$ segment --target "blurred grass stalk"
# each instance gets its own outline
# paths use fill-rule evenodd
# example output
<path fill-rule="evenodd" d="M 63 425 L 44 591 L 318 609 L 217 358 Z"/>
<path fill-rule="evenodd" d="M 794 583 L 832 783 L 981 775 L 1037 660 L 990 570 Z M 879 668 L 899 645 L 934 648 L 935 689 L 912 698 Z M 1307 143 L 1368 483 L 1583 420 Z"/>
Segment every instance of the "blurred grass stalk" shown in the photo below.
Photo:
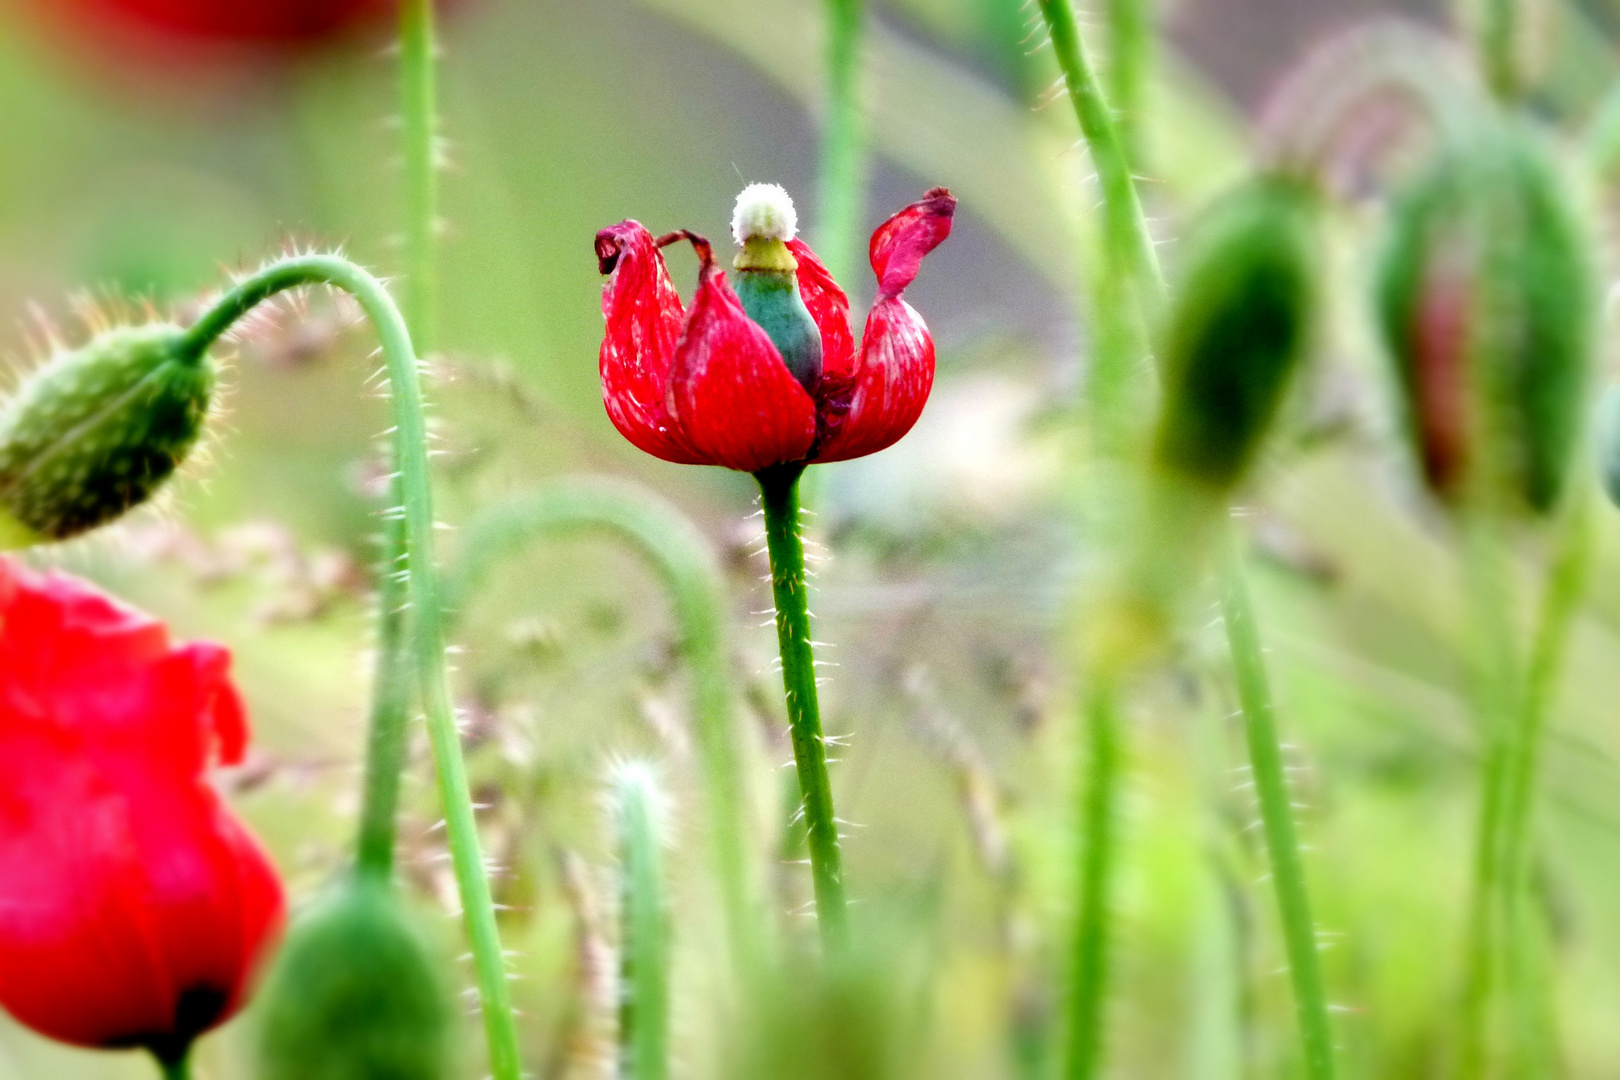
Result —
<path fill-rule="evenodd" d="M 1556 1057 L 1555 1034 L 1551 1029 L 1540 931 L 1527 910 L 1533 893 L 1533 824 L 1540 755 L 1548 713 L 1575 616 L 1590 572 L 1594 537 L 1590 492 L 1577 491 L 1559 526 L 1556 550 L 1527 658 L 1516 645 L 1509 567 L 1499 527 L 1476 513 L 1465 538 L 1475 656 L 1475 695 L 1482 722 L 1482 787 L 1471 906 L 1462 1035 L 1456 1069 L 1458 1078 L 1541 1074 Z"/>
<path fill-rule="evenodd" d="M 1096 172 L 1103 200 L 1103 264 L 1096 316 L 1100 324 L 1090 390 L 1092 421 L 1103 450 L 1117 452 L 1128 444 L 1128 419 L 1119 415 L 1125 383 L 1138 355 L 1127 312 L 1135 309 L 1141 333 L 1154 324 L 1165 303 L 1164 281 L 1135 186 L 1127 143 L 1088 63 L 1070 0 L 1040 0 L 1040 7 Z M 1238 682 L 1251 758 L 1293 984 L 1307 1077 L 1328 1080 L 1333 1076 L 1333 1049 L 1316 939 L 1292 817 L 1292 808 L 1258 637 L 1236 553 L 1223 557 L 1223 620 Z M 1119 672 L 1094 673 L 1084 712 L 1090 750 L 1082 797 L 1083 847 L 1070 986 L 1068 1046 L 1064 1073 L 1071 1080 L 1089 1080 L 1100 1073 L 1107 985 L 1107 954 L 1118 774 L 1124 752 L 1119 723 Z M 1139 94 L 1145 79 L 1147 16 L 1130 0 L 1114 0 L 1109 13 L 1125 70 L 1114 75 L 1126 92 Z"/>
<path fill-rule="evenodd" d="M 825 0 L 827 37 L 826 44 L 826 110 L 820 163 L 818 241 L 819 254 L 835 280 L 853 281 L 858 235 L 863 214 L 865 173 L 859 97 L 863 11 L 863 0 Z"/>
<path fill-rule="evenodd" d="M 669 593 L 680 635 L 681 653 L 691 671 L 692 709 L 711 834 L 720 883 L 733 962 L 743 971 L 759 960 L 763 945 L 752 870 L 752 804 L 737 755 L 738 726 L 734 723 L 734 693 L 726 631 L 727 609 L 722 573 L 713 548 L 693 524 L 661 499 L 630 485 L 576 479 L 538 490 L 486 509 L 465 525 L 463 549 L 449 576 L 448 607 L 463 611 L 496 559 L 519 550 L 534 539 L 588 531 L 613 533 L 647 559 Z"/>
<path fill-rule="evenodd" d="M 660 789 L 651 766 L 644 762 L 627 762 L 615 768 L 610 793 L 619 862 L 619 944 L 620 998 L 618 1014 L 619 1076 L 625 1080 L 663 1080 L 667 1072 L 668 1013 L 669 996 L 667 907 L 663 880 L 662 851 L 665 828 L 664 794 Z"/>

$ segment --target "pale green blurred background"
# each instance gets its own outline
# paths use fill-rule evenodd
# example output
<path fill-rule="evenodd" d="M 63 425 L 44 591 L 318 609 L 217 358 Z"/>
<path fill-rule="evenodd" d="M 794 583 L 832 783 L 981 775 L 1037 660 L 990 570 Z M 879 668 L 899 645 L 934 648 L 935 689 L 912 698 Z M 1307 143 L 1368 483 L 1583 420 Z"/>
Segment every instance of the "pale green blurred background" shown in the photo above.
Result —
<path fill-rule="evenodd" d="M 1055 1002 L 1069 873 L 1071 585 L 1088 555 L 1072 527 L 1066 437 L 1086 346 L 1080 290 L 1090 172 L 1065 103 L 1041 96 L 1056 73 L 1026 10 L 1007 0 L 890 0 L 869 5 L 867 226 L 938 184 L 962 198 L 957 229 L 907 296 L 936 332 L 940 378 L 919 428 L 892 451 L 825 470 L 819 497 L 818 639 L 833 643 L 826 726 L 853 736 L 834 777 L 841 815 L 857 823 L 846 859 L 861 909 L 900 927 L 901 979 L 919 1016 L 917 1076 L 1040 1076 L 1017 1044 L 1046 1030 Z M 579 472 L 635 478 L 686 509 L 726 554 L 736 618 L 737 669 L 765 742 L 755 768 L 762 806 L 780 804 L 780 720 L 748 477 L 654 461 L 622 441 L 602 414 L 595 366 L 600 324 L 593 232 L 624 218 L 721 237 L 743 181 L 783 182 L 813 225 L 821 6 L 806 0 L 464 0 L 446 23 L 442 84 L 446 153 L 440 349 L 441 513 L 453 525 L 503 496 Z M 1287 443 L 1254 495 L 1258 598 L 1307 808 L 1302 814 L 1348 1077 L 1436 1076 L 1457 983 L 1476 771 L 1461 671 L 1457 570 L 1434 515 L 1414 493 L 1392 441 L 1380 367 L 1358 322 L 1363 222 L 1346 214 L 1340 333 L 1325 344 L 1298 420 L 1331 436 Z M 232 77 L 116 70 L 67 48 L 0 4 L 0 356 L 25 369 L 40 312 L 74 338 L 73 295 L 106 291 L 176 307 L 285 246 L 336 246 L 384 272 L 395 268 L 398 200 L 391 58 L 381 49 L 351 49 Z M 177 633 L 229 642 L 257 725 L 254 760 L 226 782 L 301 897 L 345 861 L 367 681 L 369 556 L 382 403 L 364 395 L 372 339 L 319 296 L 240 348 L 210 461 L 191 470 L 164 508 L 55 557 L 169 619 Z M 469 748 L 505 902 L 528 1065 L 538 1077 L 600 1075 L 578 1052 L 590 981 L 578 947 L 582 888 L 605 903 L 606 833 L 597 794 L 608 759 L 632 752 L 664 758 L 678 806 L 695 816 L 682 679 L 666 604 L 651 573 L 614 545 L 580 539 L 509 561 L 464 615 L 459 695 L 477 719 Z M 1134 716 L 1112 1075 L 1222 1079 L 1289 1075 L 1292 1018 L 1241 763 L 1218 635 L 1203 630 Z M 1620 1076 L 1620 539 L 1606 510 L 1602 564 L 1555 717 L 1539 883 L 1560 937 L 1558 1003 L 1571 1077 Z M 1308 42 L 1378 5 L 1269 0 L 1182 0 L 1170 9 L 1149 122 L 1152 209 L 1170 238 L 1188 209 L 1244 169 L 1246 115 Z M 708 1003 L 715 903 L 690 815 L 676 836 L 689 868 L 678 876 L 677 1076 L 712 1076 L 724 1032 Z M 1601 0 L 1547 2 L 1545 112 L 1577 122 L 1614 75 L 1620 16 Z M 68 1051 L 0 1026 L 0 1077 L 145 1077 L 140 1057 Z M 448 897 L 422 755 L 403 839 L 414 886 Z M 203 1042 L 200 1077 L 248 1077 L 252 1015 Z M 778 907 L 803 899 L 802 867 L 781 866 Z M 672 270 L 688 292 L 696 264 L 680 253 Z M 871 283 L 845 282 L 863 309 Z"/>

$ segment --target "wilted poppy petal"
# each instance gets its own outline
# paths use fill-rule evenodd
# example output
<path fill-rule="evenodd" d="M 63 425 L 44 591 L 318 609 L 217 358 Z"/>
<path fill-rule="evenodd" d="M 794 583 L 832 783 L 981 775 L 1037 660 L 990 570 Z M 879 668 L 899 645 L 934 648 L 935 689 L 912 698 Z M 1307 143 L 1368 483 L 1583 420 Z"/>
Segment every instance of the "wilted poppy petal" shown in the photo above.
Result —
<path fill-rule="evenodd" d="M 749 319 L 716 263 L 707 241 L 690 236 L 701 260 L 700 279 L 686 328 L 677 348 L 670 386 L 673 410 L 685 439 L 704 462 L 752 473 L 773 464 L 800 460 L 808 454 L 816 436 L 815 405 L 794 377 L 763 329 Z"/>
<path fill-rule="evenodd" d="M 899 295 L 915 278 L 923 258 L 947 237 L 951 229 L 956 201 L 947 188 L 934 188 L 926 193 L 924 199 L 908 206 L 883 223 L 873 234 L 869 248 L 870 262 L 879 280 L 879 298 Z"/>
<path fill-rule="evenodd" d="M 844 380 L 824 380 L 817 393 L 821 431 L 814 460 L 825 462 L 855 458 L 884 449 L 907 433 L 920 415 L 932 386 L 935 363 L 934 344 L 922 317 L 901 298 L 901 292 L 915 277 L 923 257 L 949 235 L 956 201 L 945 188 L 936 188 L 886 221 L 873 235 L 870 248 L 872 266 L 879 279 L 879 296 L 868 317 L 854 368 Z"/>
<path fill-rule="evenodd" d="M 603 290 L 602 307 L 606 325 L 599 361 L 604 403 L 610 420 L 622 435 L 641 450 L 677 464 L 703 463 L 705 459 L 694 452 L 681 435 L 668 408 L 669 374 L 682 328 L 683 308 L 655 240 L 641 224 L 631 219 L 597 233 L 595 245 L 601 273 L 612 275 Z"/>

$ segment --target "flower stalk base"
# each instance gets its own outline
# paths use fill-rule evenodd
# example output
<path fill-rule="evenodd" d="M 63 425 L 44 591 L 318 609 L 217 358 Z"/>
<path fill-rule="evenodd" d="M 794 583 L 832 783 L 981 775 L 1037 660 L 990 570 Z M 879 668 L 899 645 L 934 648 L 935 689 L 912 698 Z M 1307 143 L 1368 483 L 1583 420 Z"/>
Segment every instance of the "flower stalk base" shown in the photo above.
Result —
<path fill-rule="evenodd" d="M 838 835 L 827 766 L 826 744 L 822 729 L 810 627 L 798 487 L 805 465 L 797 463 L 764 469 L 755 474 L 761 490 L 785 694 L 806 830 L 818 919 L 824 943 L 841 947 L 847 940 L 847 908 Z"/>

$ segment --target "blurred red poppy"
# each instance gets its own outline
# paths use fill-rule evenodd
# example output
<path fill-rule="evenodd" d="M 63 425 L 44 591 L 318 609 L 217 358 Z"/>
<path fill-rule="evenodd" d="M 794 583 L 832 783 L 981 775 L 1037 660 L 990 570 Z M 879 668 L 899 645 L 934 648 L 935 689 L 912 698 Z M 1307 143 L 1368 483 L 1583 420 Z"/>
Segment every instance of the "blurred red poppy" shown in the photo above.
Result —
<path fill-rule="evenodd" d="M 38 7 L 50 17 L 80 31 L 111 41 L 121 37 L 167 40 L 179 45 L 215 43 L 225 45 L 280 47 L 321 43 L 386 18 L 397 8 L 396 0 L 36 0 Z"/>
<path fill-rule="evenodd" d="M 171 645 L 164 625 L 107 598 L 83 581 L 53 573 L 42 576 L 0 559 L 0 1002 L 17 1020 L 52 1038 L 87 1047 L 144 1047 L 170 1063 L 182 1057 L 195 1037 L 230 1016 L 242 1002 L 248 978 L 284 917 L 283 889 L 265 853 L 206 781 L 209 763 L 240 761 L 248 735 L 241 698 L 229 679 L 229 652 L 213 644 Z"/>
<path fill-rule="evenodd" d="M 705 239 L 685 231 L 655 239 L 640 223 L 629 219 L 596 234 L 600 272 L 612 275 L 602 295 L 607 329 L 599 356 L 605 409 L 617 429 L 638 448 L 671 462 L 721 465 L 750 473 L 783 463 L 837 461 L 871 454 L 894 443 L 914 425 L 927 399 L 934 374 L 934 345 L 923 319 L 901 298 L 927 254 L 949 235 L 956 201 L 946 189 L 936 188 L 883 223 L 870 240 L 870 260 L 880 286 L 858 351 L 849 327 L 849 299 L 806 243 L 788 237 L 799 294 L 821 336 L 819 368 L 812 365 L 802 379 L 791 370 L 769 333 L 748 315 Z M 689 311 L 684 311 L 659 249 L 682 239 L 691 241 L 701 262 L 698 288 Z"/>

